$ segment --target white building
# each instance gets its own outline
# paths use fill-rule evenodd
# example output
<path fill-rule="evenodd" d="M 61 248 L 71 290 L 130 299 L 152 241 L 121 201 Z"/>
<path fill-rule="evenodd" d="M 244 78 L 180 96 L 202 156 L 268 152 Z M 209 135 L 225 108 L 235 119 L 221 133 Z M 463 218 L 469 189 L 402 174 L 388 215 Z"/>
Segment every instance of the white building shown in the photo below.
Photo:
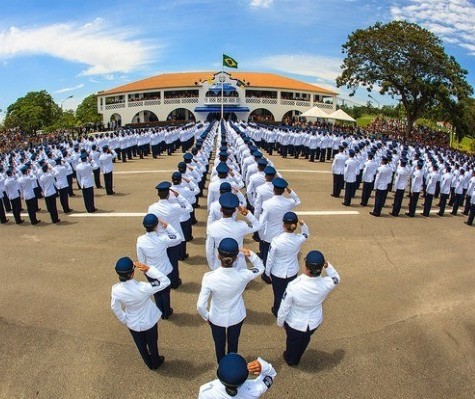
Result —
<path fill-rule="evenodd" d="M 254 121 L 287 121 L 316 106 L 329 113 L 336 110 L 336 92 L 311 84 L 275 74 L 254 72 L 191 72 L 189 73 L 175 73 L 159 75 L 104 91 L 98 93 L 98 110 L 103 116 L 103 121 L 106 126 L 108 122 L 114 122 L 120 125 L 150 123 L 161 121 L 195 121 L 219 118 L 222 110 L 226 118 Z"/>

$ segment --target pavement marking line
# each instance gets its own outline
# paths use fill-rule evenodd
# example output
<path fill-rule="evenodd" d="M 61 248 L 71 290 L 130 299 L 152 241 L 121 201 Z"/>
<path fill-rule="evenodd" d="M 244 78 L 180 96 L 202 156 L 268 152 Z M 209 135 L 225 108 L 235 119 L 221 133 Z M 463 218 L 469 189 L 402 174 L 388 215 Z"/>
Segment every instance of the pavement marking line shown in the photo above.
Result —
<path fill-rule="evenodd" d="M 297 173 L 311 173 L 328 174 L 332 174 L 332 172 L 330 171 L 321 171 L 311 170 L 307 170 L 283 169 L 277 169 L 278 172 Z"/>
<path fill-rule="evenodd" d="M 143 212 L 120 212 L 114 213 L 77 213 L 68 215 L 69 217 L 84 218 L 93 217 L 91 218 L 98 217 L 142 217 L 147 214 Z M 357 211 L 302 211 L 297 213 L 298 215 L 307 216 L 323 216 L 346 215 L 357 215 L 361 214 Z"/>
<path fill-rule="evenodd" d="M 127 171 L 114 171 L 113 174 L 136 174 L 155 173 L 171 173 L 176 171 L 178 169 L 167 169 L 163 170 L 147 170 Z"/>

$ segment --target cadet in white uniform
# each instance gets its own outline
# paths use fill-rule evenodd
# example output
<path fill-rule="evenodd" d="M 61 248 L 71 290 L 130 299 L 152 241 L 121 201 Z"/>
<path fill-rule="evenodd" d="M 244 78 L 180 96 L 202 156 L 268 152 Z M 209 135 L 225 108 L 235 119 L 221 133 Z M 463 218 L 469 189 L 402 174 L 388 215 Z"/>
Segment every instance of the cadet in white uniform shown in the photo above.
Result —
<path fill-rule="evenodd" d="M 81 161 L 76 168 L 76 175 L 77 181 L 82 191 L 85 207 L 88 213 L 92 213 L 97 211 L 94 204 L 94 187 L 93 172 L 92 165 L 88 161 L 88 156 L 86 152 L 83 152 L 80 157 Z"/>
<path fill-rule="evenodd" d="M 237 353 L 239 337 L 242 325 L 246 316 L 246 310 L 242 294 L 248 283 L 263 273 L 264 269 L 262 262 L 255 253 L 247 249 L 240 249 L 237 241 L 232 238 L 226 238 L 220 241 L 218 249 L 218 256 L 221 266 L 215 270 L 207 273 L 203 276 L 202 285 L 197 304 L 197 309 L 202 318 L 210 324 L 215 345 L 216 357 L 218 362 L 225 356 L 227 343 L 227 353 Z M 243 253 L 250 261 L 254 267 L 250 269 L 238 269 L 235 263 L 239 252 Z M 208 309 L 208 301 L 211 296 L 210 304 Z"/>
<path fill-rule="evenodd" d="M 272 239 L 265 269 L 265 273 L 268 278 L 271 278 L 274 296 L 274 302 L 271 311 L 276 317 L 279 309 L 282 297 L 289 282 L 296 278 L 299 270 L 298 257 L 299 252 L 302 245 L 309 237 L 309 229 L 303 220 L 299 220 L 297 216 L 294 212 L 286 212 L 283 217 L 283 222 L 284 232 Z M 302 232 L 301 234 L 294 233 L 298 224 L 300 224 Z"/>
<path fill-rule="evenodd" d="M 284 359 L 289 366 L 293 366 L 298 365 L 310 341 L 312 335 L 323 321 L 323 315 L 322 304 L 326 297 L 336 286 L 340 282 L 340 278 L 333 266 L 326 262 L 322 253 L 318 251 L 310 251 L 305 258 L 305 267 L 303 273 L 296 279 L 288 284 L 278 314 L 277 321 L 277 325 L 281 327 L 285 327 L 287 337 L 286 340 L 286 349 L 283 355 Z M 326 269 L 327 277 L 322 277 L 321 274 L 324 268 Z"/>
<path fill-rule="evenodd" d="M 167 254 L 167 248 L 176 245 L 181 242 L 181 238 L 178 233 L 172 225 L 158 219 L 156 215 L 152 214 L 147 214 L 143 220 L 143 224 L 146 230 L 146 234 L 139 236 L 136 243 L 137 257 L 139 262 L 148 266 L 154 267 L 171 279 L 173 269 Z M 154 294 L 156 304 L 162 313 L 162 319 L 168 319 L 173 313 L 173 309 L 170 304 L 170 286 Z M 147 279 L 151 282 L 151 278 L 146 275 Z"/>
<path fill-rule="evenodd" d="M 250 363 L 246 363 L 245 359 L 241 356 L 235 353 L 231 353 L 222 358 L 219 364 L 217 372 L 218 378 L 208 383 L 201 386 L 198 399 L 226 399 L 230 398 L 243 399 L 255 399 L 259 398 L 272 386 L 274 378 L 277 374 L 272 365 L 261 358 L 258 358 Z M 259 376 L 255 379 L 247 380 L 249 373 Z"/>
<path fill-rule="evenodd" d="M 275 178 L 272 182 L 274 189 L 274 193 L 273 197 L 265 201 L 262 206 L 263 212 L 258 220 L 262 225 L 259 235 L 261 239 L 260 251 L 264 264 L 266 264 L 269 247 L 273 238 L 283 232 L 282 219 L 285 213 L 290 211 L 302 203 L 296 193 L 288 187 L 288 183 L 282 178 Z M 290 196 L 290 198 L 283 197 L 285 189 Z"/>
<path fill-rule="evenodd" d="M 207 227 L 206 253 L 208 264 L 211 270 L 218 268 L 220 263 L 216 256 L 218 247 L 222 239 L 230 237 L 237 241 L 239 246 L 242 246 L 243 240 L 245 235 L 252 233 L 258 230 L 261 225 L 251 212 L 244 208 L 239 208 L 240 212 L 251 224 L 250 227 L 246 222 L 235 220 L 233 216 L 239 206 L 239 199 L 235 194 L 229 193 L 224 193 L 219 198 L 219 202 L 221 206 L 221 210 L 223 217 L 211 225 Z M 246 268 L 246 263 L 243 255 L 239 254 L 236 267 L 239 269 Z"/>
<path fill-rule="evenodd" d="M 149 206 L 147 213 L 155 214 L 158 218 L 163 220 L 172 225 L 179 234 L 182 241 L 184 240 L 183 232 L 180 223 L 180 216 L 188 214 L 193 210 L 192 206 L 186 198 L 171 188 L 171 183 L 166 181 L 160 183 L 155 187 L 158 191 L 159 201 Z M 179 265 L 178 265 L 181 247 L 181 243 L 171 246 L 167 249 L 167 253 L 173 268 L 171 283 L 171 288 L 174 289 L 178 288 L 182 282 L 179 276 Z M 170 194 L 170 190 L 175 197 L 176 203 L 169 200 Z"/>
<path fill-rule="evenodd" d="M 141 264 L 140 262 L 133 263 L 131 259 L 127 257 L 121 257 L 116 264 L 115 269 L 119 277 L 120 282 L 114 285 L 111 292 L 111 307 L 119 320 L 128 327 L 139 351 L 146 365 L 151 369 L 158 369 L 164 361 L 164 357 L 159 355 L 158 346 L 158 329 L 157 324 L 161 316 L 161 312 L 151 299 L 150 296 L 170 285 L 170 280 L 156 268 Z M 139 282 L 133 278 L 136 267 L 154 280 L 148 283 Z"/>

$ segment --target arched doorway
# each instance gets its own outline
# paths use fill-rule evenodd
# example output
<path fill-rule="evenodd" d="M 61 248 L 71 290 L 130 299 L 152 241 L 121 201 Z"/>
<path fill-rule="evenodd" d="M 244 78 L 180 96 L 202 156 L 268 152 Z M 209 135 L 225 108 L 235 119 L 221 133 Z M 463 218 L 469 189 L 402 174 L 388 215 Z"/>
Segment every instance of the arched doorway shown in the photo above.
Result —
<path fill-rule="evenodd" d="M 283 117 L 282 120 L 283 123 L 292 123 L 298 120 L 298 116 L 302 114 L 302 112 L 297 110 L 291 110 L 287 112 L 286 112 Z"/>
<path fill-rule="evenodd" d="M 183 108 L 177 108 L 172 111 L 167 117 L 167 121 L 177 121 L 194 122 L 196 121 L 193 113 L 187 109 Z"/>
<path fill-rule="evenodd" d="M 137 124 L 154 122 L 158 122 L 158 118 L 156 114 L 151 111 L 147 110 L 146 110 L 136 113 L 131 122 L 133 124 Z"/>
<path fill-rule="evenodd" d="M 249 115 L 248 121 L 251 122 L 258 122 L 256 123 L 263 122 L 274 122 L 275 120 L 274 115 L 268 110 L 264 108 L 259 108 L 255 110 Z"/>
<path fill-rule="evenodd" d="M 114 129 L 118 128 L 122 126 L 122 119 L 120 114 L 116 113 L 113 113 L 115 114 L 111 115 L 110 120 L 108 123 L 108 129 Z"/>

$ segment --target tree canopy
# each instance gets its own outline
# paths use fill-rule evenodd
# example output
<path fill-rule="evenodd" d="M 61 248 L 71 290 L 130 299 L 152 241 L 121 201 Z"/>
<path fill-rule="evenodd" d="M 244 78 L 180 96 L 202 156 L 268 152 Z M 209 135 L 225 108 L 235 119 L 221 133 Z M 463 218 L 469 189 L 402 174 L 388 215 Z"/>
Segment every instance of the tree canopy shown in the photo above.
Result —
<path fill-rule="evenodd" d="M 82 102 L 78 107 L 76 111 L 76 116 L 81 124 L 101 122 L 103 117 L 98 113 L 97 108 L 97 95 L 93 94 L 85 98 Z"/>
<path fill-rule="evenodd" d="M 417 118 L 428 112 L 432 108 L 440 105 L 454 107 L 458 106 L 472 94 L 473 90 L 466 80 L 467 71 L 462 68 L 453 57 L 447 55 L 440 39 L 430 32 L 415 24 L 404 21 L 394 21 L 387 24 L 378 23 L 366 29 L 358 29 L 349 36 L 347 41 L 342 47 L 342 52 L 346 55 L 342 67 L 343 71 L 336 81 L 338 87 L 345 86 L 352 91 L 351 96 L 361 85 L 370 91 L 377 88 L 380 94 L 388 94 L 400 100 L 407 118 L 407 136 L 411 133 L 413 125 Z"/>
<path fill-rule="evenodd" d="M 5 127 L 20 127 L 24 130 L 30 133 L 55 123 L 61 116 L 62 112 L 59 106 L 54 101 L 50 94 L 49 94 L 44 90 L 36 92 L 28 92 L 25 96 L 20 98 L 8 107 L 5 120 Z"/>

